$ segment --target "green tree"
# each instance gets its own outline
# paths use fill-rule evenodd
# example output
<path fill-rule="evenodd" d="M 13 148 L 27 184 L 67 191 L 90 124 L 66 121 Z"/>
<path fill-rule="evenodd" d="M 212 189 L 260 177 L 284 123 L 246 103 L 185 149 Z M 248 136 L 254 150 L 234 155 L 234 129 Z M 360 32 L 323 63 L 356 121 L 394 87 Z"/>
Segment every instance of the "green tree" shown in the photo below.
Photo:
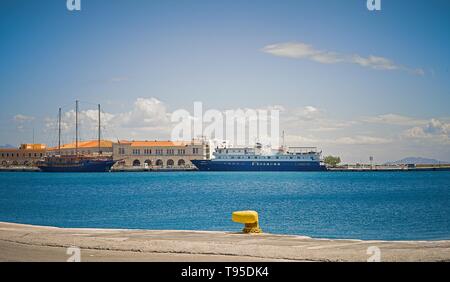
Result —
<path fill-rule="evenodd" d="M 330 154 L 330 156 L 326 156 L 324 159 L 324 163 L 328 166 L 332 167 L 336 167 L 341 161 L 340 157 L 331 156 Z"/>

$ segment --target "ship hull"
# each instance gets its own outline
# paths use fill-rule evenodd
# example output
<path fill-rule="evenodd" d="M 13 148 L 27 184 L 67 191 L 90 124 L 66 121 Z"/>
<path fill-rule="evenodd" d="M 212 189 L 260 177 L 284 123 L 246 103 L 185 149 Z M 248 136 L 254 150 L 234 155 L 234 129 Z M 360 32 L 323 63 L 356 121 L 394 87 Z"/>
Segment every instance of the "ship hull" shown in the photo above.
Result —
<path fill-rule="evenodd" d="M 243 161 L 235 162 L 233 163 L 225 161 L 199 160 L 193 160 L 192 163 L 201 171 L 325 171 L 326 167 L 318 162 L 312 162 L 302 161 L 297 162 L 293 161 L 285 162 L 265 162 Z"/>
<path fill-rule="evenodd" d="M 109 160 L 105 161 L 83 161 L 79 163 L 73 164 L 51 164 L 41 165 L 37 167 L 44 172 L 106 172 L 110 171 L 111 167 L 114 165 L 115 161 Z"/>

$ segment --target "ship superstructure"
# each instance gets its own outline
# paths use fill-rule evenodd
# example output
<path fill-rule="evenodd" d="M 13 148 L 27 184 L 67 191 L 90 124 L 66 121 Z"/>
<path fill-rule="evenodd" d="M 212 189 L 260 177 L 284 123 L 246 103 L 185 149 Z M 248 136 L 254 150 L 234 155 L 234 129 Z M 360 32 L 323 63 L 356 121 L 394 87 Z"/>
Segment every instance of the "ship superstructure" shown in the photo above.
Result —
<path fill-rule="evenodd" d="M 282 147 L 276 150 L 265 151 L 262 145 L 257 143 L 255 147 L 229 148 L 217 148 L 213 155 L 214 157 L 210 160 L 196 160 L 192 161 L 200 171 L 322 171 L 326 169 L 321 160 L 321 152 L 314 147 Z"/>

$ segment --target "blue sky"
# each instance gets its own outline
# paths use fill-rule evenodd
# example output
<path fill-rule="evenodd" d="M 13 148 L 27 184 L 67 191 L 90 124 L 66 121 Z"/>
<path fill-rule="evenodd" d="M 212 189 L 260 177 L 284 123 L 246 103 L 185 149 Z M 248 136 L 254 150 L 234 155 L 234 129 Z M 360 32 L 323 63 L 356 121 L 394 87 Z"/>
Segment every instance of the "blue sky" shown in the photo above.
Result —
<path fill-rule="evenodd" d="M 41 1 L 6 0 L 0 2 L 0 144 L 30 142 L 34 127 L 36 142 L 53 143 L 55 138 L 49 132 L 49 118 L 54 118 L 59 106 L 72 105 L 75 99 L 101 104 L 112 119 L 127 114 L 135 118 L 148 117 L 182 108 L 192 110 L 193 101 L 202 101 L 205 107 L 223 110 L 233 108 L 261 108 L 279 105 L 285 109 L 286 124 L 280 125 L 287 130 L 288 140 L 296 145 L 317 145 L 327 153 L 340 155 L 348 162 L 364 161 L 372 154 L 378 162 L 409 156 L 419 156 L 450 160 L 450 112 L 449 47 L 450 5 L 448 1 L 382 1 L 382 11 L 368 12 L 365 0 L 331 1 L 222 1 L 176 0 L 154 1 L 82 0 L 82 11 L 68 12 L 65 0 Z M 110 138 L 165 138 L 168 131 L 152 123 L 139 127 L 116 123 L 111 124 Z M 87 102 L 84 110 L 95 107 Z"/>

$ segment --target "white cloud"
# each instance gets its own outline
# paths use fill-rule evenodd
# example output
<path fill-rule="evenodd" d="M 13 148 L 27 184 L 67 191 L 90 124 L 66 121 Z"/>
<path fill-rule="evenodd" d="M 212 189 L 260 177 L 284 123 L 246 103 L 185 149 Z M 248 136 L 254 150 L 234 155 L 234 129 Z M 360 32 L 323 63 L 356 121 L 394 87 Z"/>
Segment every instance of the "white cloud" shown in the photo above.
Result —
<path fill-rule="evenodd" d="M 331 138 L 319 138 L 312 135 L 289 135 L 287 140 L 296 144 L 300 144 L 310 146 L 346 145 L 376 145 L 387 144 L 393 142 L 393 140 L 388 138 L 384 138 L 378 137 L 361 135 L 340 137 L 335 139 Z"/>
<path fill-rule="evenodd" d="M 21 114 L 16 114 L 18 115 L 15 115 L 13 119 L 14 119 L 15 122 L 22 123 L 29 122 L 35 120 L 35 117 L 25 115 Z"/>
<path fill-rule="evenodd" d="M 102 125 L 102 129 L 106 138 L 117 139 L 142 139 L 167 138 L 169 132 L 171 128 L 170 115 L 167 111 L 166 106 L 162 102 L 155 98 L 138 98 L 134 103 L 133 107 L 130 111 L 115 114 L 106 112 L 101 112 Z M 97 108 L 79 111 L 78 116 L 81 138 L 90 138 L 94 137 L 98 127 L 98 113 Z M 74 135 L 75 127 L 75 111 L 71 110 L 63 113 L 61 124 L 61 128 L 64 134 L 70 136 Z M 46 118 L 44 121 L 46 128 L 46 132 L 55 131 L 58 127 L 58 121 L 54 118 Z"/>
<path fill-rule="evenodd" d="M 424 70 L 419 68 L 413 69 L 400 65 L 396 64 L 392 61 L 386 58 L 378 56 L 370 55 L 366 57 L 357 54 L 349 55 L 343 54 L 336 52 L 316 49 L 311 45 L 300 42 L 289 42 L 287 43 L 278 43 L 265 46 L 262 50 L 264 52 L 275 56 L 299 59 L 308 59 L 320 63 L 326 64 L 347 63 L 356 64 L 360 66 L 380 70 L 400 70 L 417 75 L 423 75 L 425 74 Z"/>
<path fill-rule="evenodd" d="M 389 113 L 391 114 L 386 114 L 375 116 L 363 118 L 362 119 L 363 122 L 384 124 L 393 125 L 412 126 L 423 125 L 427 123 L 427 121 L 422 119 L 419 119 L 411 117 L 395 114 Z"/>
<path fill-rule="evenodd" d="M 285 135 L 285 139 L 286 145 L 293 146 L 321 146 L 323 139 L 318 138 L 310 134 L 306 135 L 304 134 L 300 135 L 292 134 L 293 133 Z"/>
<path fill-rule="evenodd" d="M 295 119 L 306 120 L 310 121 L 316 119 L 320 118 L 322 116 L 323 112 L 317 108 L 313 106 L 304 106 L 306 107 L 298 108 L 288 112 L 288 114 L 295 118 Z"/>
<path fill-rule="evenodd" d="M 428 123 L 422 126 L 417 126 L 404 131 L 402 136 L 407 138 L 416 139 L 423 139 L 432 140 L 445 143 L 450 143 L 450 123 L 446 122 L 436 119 L 431 119 Z"/>
<path fill-rule="evenodd" d="M 342 137 L 332 141 L 330 143 L 336 144 L 347 145 L 374 145 L 391 143 L 392 141 L 391 139 L 378 137 L 368 136 L 363 136 L 357 135 L 359 136 L 346 137 Z"/>
<path fill-rule="evenodd" d="M 321 63 L 337 63 L 342 61 L 338 53 L 316 50 L 313 46 L 303 43 L 282 43 L 278 44 L 274 44 L 266 46 L 262 50 L 265 52 L 276 56 L 293 58 L 300 59 L 309 59 Z"/>
<path fill-rule="evenodd" d="M 313 132 L 325 132 L 336 131 L 342 129 L 347 128 L 358 123 L 357 121 L 353 121 L 341 120 L 333 118 L 327 117 L 326 111 L 317 107 L 313 106 L 306 106 L 298 108 L 287 109 L 281 113 L 280 117 L 281 123 L 281 128 L 286 129 L 284 130 L 295 132 L 299 130 Z"/>
<path fill-rule="evenodd" d="M 13 118 L 15 125 L 16 123 L 16 127 L 21 133 L 25 128 L 26 124 L 31 122 L 35 120 L 35 117 L 25 115 L 21 114 L 18 114 L 13 117 Z"/>
<path fill-rule="evenodd" d="M 138 128 L 147 129 L 151 128 L 160 129 L 166 129 L 170 124 L 170 113 L 167 112 L 167 109 L 164 103 L 157 99 L 152 97 L 153 98 L 139 98 L 135 101 L 134 106 L 132 110 L 128 112 L 119 114 L 115 116 L 112 120 L 113 123 L 122 127 L 140 129 Z"/>
<path fill-rule="evenodd" d="M 432 119 L 427 125 L 423 127 L 424 131 L 426 134 L 435 135 L 447 135 L 447 137 L 450 133 L 450 123 L 444 123 L 439 120 L 435 119 Z"/>
<path fill-rule="evenodd" d="M 351 58 L 351 62 L 352 62 L 361 66 L 365 67 L 369 67 L 374 69 L 387 70 L 394 70 L 399 69 L 399 66 L 395 65 L 393 62 L 388 59 L 382 57 L 374 56 L 362 57 L 359 55 L 353 55 Z"/>

